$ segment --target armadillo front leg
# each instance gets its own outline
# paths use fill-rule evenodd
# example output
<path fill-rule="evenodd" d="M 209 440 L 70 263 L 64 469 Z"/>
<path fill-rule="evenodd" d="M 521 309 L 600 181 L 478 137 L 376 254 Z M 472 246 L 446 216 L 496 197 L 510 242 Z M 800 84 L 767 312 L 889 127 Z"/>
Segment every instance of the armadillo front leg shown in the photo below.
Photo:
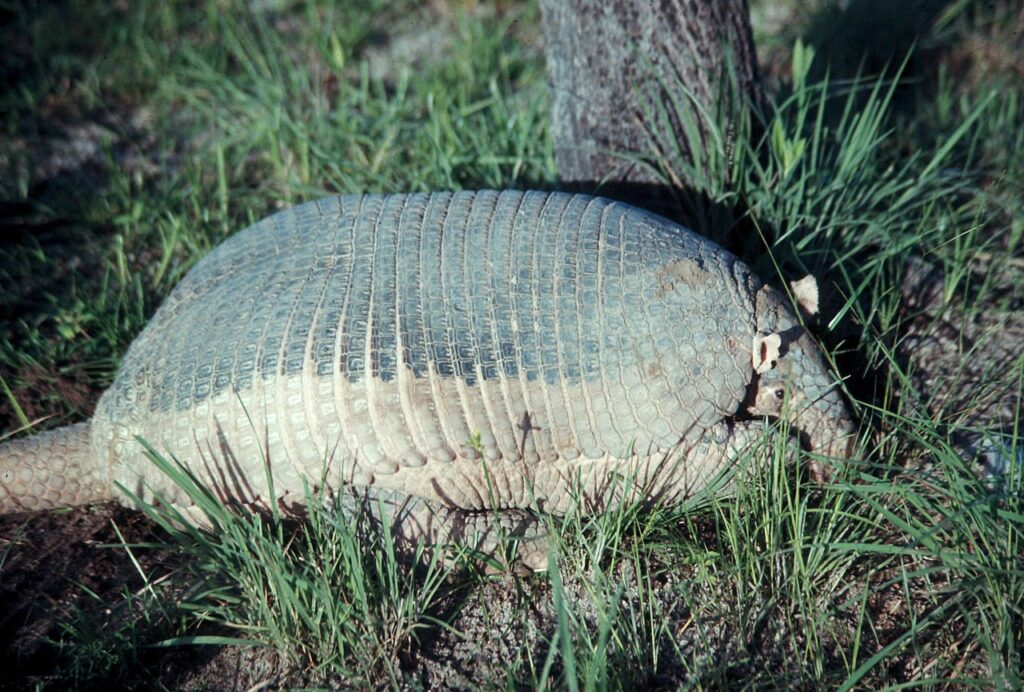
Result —
<path fill-rule="evenodd" d="M 543 569 L 546 563 L 548 545 L 543 523 L 538 516 L 528 511 L 509 509 L 468 511 L 397 491 L 358 486 L 346 486 L 339 498 L 342 517 L 352 525 L 361 519 L 369 520 L 371 528 L 379 531 L 385 526 L 390 527 L 397 551 L 405 557 L 411 557 L 420 543 L 430 548 L 450 545 L 465 546 L 486 556 L 501 558 L 500 552 L 512 540 L 516 541 L 515 565 L 531 570 Z"/>
<path fill-rule="evenodd" d="M 722 421 L 712 426 L 705 432 L 694 446 L 687 451 L 684 462 L 687 466 L 689 473 L 683 474 L 689 481 L 703 488 L 725 469 L 736 467 L 738 462 L 746 461 L 748 468 L 773 452 L 771 446 L 773 438 L 769 434 L 768 425 L 762 420 L 746 421 Z M 788 439 L 784 442 L 786 459 L 794 459 L 799 449 L 794 439 Z"/>
<path fill-rule="evenodd" d="M 729 487 L 736 478 L 729 473 L 736 468 L 751 468 L 772 452 L 766 422 L 759 421 L 721 421 L 711 426 L 694 442 L 687 443 L 664 457 L 649 457 L 631 468 L 631 476 L 621 476 L 617 487 L 605 491 L 605 497 L 595 508 L 608 507 L 612 501 L 621 501 L 623 489 L 630 500 L 653 500 L 661 502 L 679 501 L 709 490 L 719 490 Z M 794 440 L 785 441 L 787 459 L 795 457 L 798 448 Z"/>

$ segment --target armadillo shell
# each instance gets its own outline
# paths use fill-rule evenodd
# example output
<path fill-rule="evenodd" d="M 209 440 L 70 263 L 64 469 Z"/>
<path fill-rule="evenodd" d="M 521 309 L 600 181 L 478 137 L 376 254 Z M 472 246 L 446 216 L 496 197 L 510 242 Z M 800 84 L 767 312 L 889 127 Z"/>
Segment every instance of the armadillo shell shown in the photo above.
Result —
<path fill-rule="evenodd" d="M 208 255 L 185 276 L 128 351 L 115 383 L 101 401 L 94 423 L 114 463 L 114 477 L 140 490 L 145 462 L 135 435 L 187 462 L 203 476 L 248 497 L 262 495 L 266 468 L 273 468 L 274 482 L 300 493 L 304 478 L 316 478 L 327 460 L 339 460 L 348 482 L 370 483 L 405 469 L 458 460 L 518 460 L 535 463 L 656 453 L 700 432 L 738 408 L 751 378 L 752 299 L 759 282 L 734 256 L 677 224 L 628 205 L 594 197 L 556 193 L 485 191 L 329 198 L 282 211 L 236 234 Z"/>

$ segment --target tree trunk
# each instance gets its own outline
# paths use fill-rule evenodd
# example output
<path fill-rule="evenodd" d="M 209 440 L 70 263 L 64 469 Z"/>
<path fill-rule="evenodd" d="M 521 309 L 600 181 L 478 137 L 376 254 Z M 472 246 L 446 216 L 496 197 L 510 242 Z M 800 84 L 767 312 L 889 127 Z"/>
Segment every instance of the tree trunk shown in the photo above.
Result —
<path fill-rule="evenodd" d="M 708 135 L 705 118 L 721 112 L 723 100 L 738 96 L 744 105 L 761 103 L 762 98 L 746 0 L 540 0 L 552 100 L 551 125 L 560 180 L 579 188 L 600 183 L 650 184 L 662 182 L 667 158 L 681 157 L 701 166 L 701 151 Z M 688 185 L 688 180 L 674 180 L 674 185 Z"/>

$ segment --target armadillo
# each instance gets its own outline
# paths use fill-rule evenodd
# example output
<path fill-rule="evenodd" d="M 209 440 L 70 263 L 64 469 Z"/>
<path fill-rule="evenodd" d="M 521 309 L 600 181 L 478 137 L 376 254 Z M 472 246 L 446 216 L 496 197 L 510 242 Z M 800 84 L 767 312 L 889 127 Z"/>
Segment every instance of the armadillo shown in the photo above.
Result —
<path fill-rule="evenodd" d="M 733 254 L 677 224 L 625 203 L 566 193 L 484 191 L 331 197 L 282 211 L 232 236 L 189 271 L 127 351 L 113 384 L 103 395 L 91 420 L 0 445 L 0 513 L 109 500 L 118 483 L 145 501 L 158 496 L 187 513 L 192 504 L 148 459 L 140 438 L 184 464 L 223 498 L 242 505 L 301 505 L 311 484 L 344 489 L 350 508 L 392 508 L 394 527 L 409 540 L 445 541 L 527 527 L 535 513 L 563 514 L 579 501 L 600 512 L 624 478 L 647 497 L 668 502 L 703 488 L 763 432 L 767 417 L 784 416 L 816 456 L 847 457 L 855 431 L 846 404 L 817 347 L 781 292 L 762 282 Z"/>

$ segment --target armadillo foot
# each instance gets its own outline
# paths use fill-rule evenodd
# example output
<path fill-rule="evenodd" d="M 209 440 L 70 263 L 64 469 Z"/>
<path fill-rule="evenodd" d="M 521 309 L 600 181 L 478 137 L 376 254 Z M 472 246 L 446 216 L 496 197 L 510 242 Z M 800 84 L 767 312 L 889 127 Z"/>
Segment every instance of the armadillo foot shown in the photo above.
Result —
<path fill-rule="evenodd" d="M 488 555 L 484 563 L 484 573 L 489 574 L 505 574 L 509 573 L 521 577 L 548 571 L 548 557 L 553 545 L 545 535 L 528 539 L 505 539 L 505 549 L 499 545 L 496 551 Z"/>

